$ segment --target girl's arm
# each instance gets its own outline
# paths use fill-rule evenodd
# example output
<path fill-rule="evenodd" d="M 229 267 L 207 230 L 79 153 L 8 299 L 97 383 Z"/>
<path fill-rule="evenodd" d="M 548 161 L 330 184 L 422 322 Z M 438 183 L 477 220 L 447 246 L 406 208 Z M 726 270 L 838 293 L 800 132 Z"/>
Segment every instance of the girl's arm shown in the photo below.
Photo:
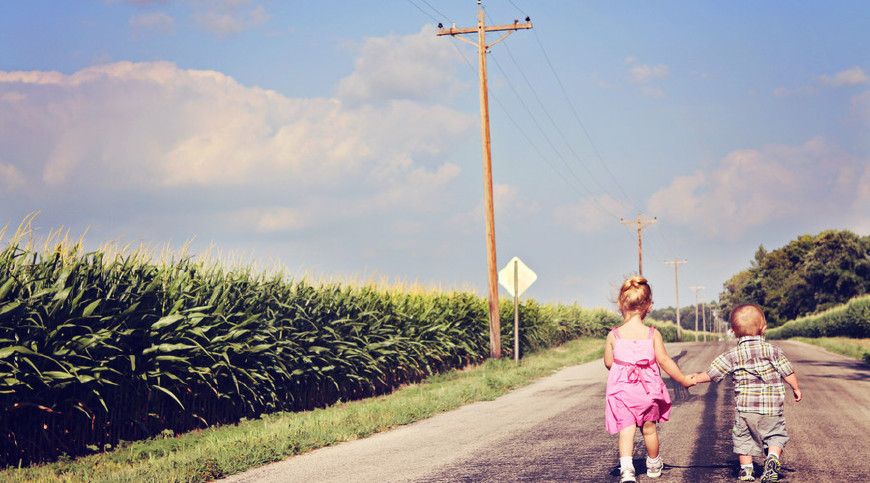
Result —
<path fill-rule="evenodd" d="M 667 353 L 665 349 L 663 339 L 657 328 L 654 332 L 653 342 L 654 344 L 654 350 L 657 362 L 666 373 L 672 378 L 681 384 L 685 387 L 690 387 L 696 384 L 695 380 L 683 374 L 679 367 Z"/>
<path fill-rule="evenodd" d="M 615 342 L 615 337 L 611 331 L 606 338 L 604 356 L 604 364 L 609 371 L 613 363 L 614 358 L 613 353 Z"/>

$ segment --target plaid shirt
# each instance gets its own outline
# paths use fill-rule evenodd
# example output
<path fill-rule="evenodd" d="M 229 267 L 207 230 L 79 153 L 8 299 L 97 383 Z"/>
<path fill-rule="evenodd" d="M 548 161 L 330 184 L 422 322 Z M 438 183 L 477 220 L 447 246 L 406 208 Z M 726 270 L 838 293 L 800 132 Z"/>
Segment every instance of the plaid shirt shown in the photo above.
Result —
<path fill-rule="evenodd" d="M 714 359 L 707 371 L 712 380 L 719 382 L 729 375 L 733 376 L 737 411 L 770 415 L 782 415 L 785 395 L 783 384 L 783 378 L 793 373 L 793 369 L 782 350 L 765 342 L 761 335 L 741 337 L 736 347 Z"/>

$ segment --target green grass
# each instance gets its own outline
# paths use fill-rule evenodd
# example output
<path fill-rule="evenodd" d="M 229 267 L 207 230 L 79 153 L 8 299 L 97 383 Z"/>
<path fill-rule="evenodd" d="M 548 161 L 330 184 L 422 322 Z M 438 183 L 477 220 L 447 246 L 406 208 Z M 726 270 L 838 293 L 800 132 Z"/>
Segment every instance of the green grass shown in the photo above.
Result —
<path fill-rule="evenodd" d="M 385 396 L 335 405 L 328 408 L 298 413 L 278 413 L 233 425 L 192 432 L 177 436 L 168 431 L 159 438 L 122 445 L 114 451 L 27 468 L 4 470 L 0 475 L 1 481 L 172 482 L 208 481 L 318 448 L 365 437 L 477 401 L 490 400 L 539 378 L 550 375 L 564 367 L 587 362 L 603 356 L 602 339 L 585 338 L 572 341 L 558 347 L 528 354 L 517 364 L 510 359 L 490 360 L 478 366 L 459 371 L 454 370 L 405 387 Z"/>
<path fill-rule="evenodd" d="M 819 346 L 829 351 L 866 362 L 870 362 L 870 339 L 857 339 L 842 337 L 829 337 L 817 338 L 795 337 L 790 339 Z"/>

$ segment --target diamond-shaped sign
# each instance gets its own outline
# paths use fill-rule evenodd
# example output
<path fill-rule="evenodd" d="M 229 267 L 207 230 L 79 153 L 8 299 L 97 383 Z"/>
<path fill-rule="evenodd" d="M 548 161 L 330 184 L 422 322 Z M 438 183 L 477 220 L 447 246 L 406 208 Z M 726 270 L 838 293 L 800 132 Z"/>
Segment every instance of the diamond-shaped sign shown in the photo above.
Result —
<path fill-rule="evenodd" d="M 505 288 L 512 297 L 516 297 L 521 296 L 526 289 L 537 279 L 537 275 L 518 258 L 514 257 L 498 274 L 499 283 Z M 515 296 L 515 285 L 518 293 Z"/>

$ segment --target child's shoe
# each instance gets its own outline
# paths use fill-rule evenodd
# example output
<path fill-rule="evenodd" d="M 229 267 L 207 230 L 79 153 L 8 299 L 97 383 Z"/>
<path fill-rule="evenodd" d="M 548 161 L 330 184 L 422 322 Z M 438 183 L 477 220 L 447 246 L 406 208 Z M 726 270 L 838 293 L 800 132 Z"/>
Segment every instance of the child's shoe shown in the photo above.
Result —
<path fill-rule="evenodd" d="M 621 476 L 620 483 L 636 483 L 635 471 L 634 468 L 621 468 L 620 472 Z"/>
<path fill-rule="evenodd" d="M 741 467 L 738 477 L 738 481 L 754 481 L 753 471 L 753 467 Z"/>
<path fill-rule="evenodd" d="M 774 483 L 778 482 L 781 465 L 778 457 L 773 454 L 769 454 L 765 460 L 764 469 L 761 479 L 761 483 Z"/>
<path fill-rule="evenodd" d="M 659 457 L 654 460 L 647 459 L 647 476 L 650 478 L 657 478 L 662 475 L 663 464 L 663 460 Z"/>

